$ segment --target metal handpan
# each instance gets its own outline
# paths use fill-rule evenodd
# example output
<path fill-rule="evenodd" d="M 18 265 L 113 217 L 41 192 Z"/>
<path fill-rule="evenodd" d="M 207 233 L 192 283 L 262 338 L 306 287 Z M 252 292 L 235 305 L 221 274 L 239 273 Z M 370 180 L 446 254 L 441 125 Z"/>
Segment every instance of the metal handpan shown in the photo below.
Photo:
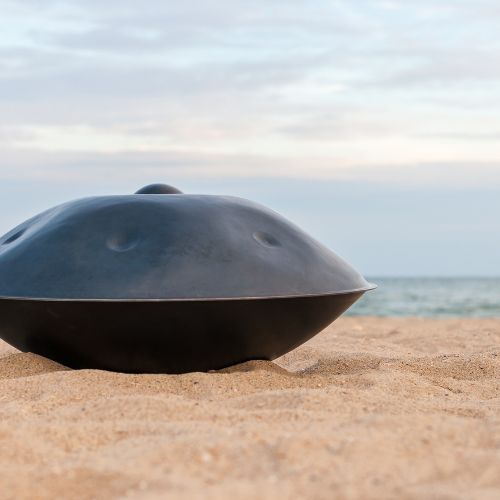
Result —
<path fill-rule="evenodd" d="M 74 368 L 96 368 L 127 372 L 153 372 L 176 373 L 217 369 L 252 359 L 274 359 L 306 341 L 333 321 L 372 286 L 346 262 L 277 213 L 255 203 L 237 197 L 183 194 L 171 186 L 155 184 L 143 188 L 133 195 L 90 197 L 62 204 L 29 219 L 0 238 L 0 336 L 18 349 L 37 353 Z"/>

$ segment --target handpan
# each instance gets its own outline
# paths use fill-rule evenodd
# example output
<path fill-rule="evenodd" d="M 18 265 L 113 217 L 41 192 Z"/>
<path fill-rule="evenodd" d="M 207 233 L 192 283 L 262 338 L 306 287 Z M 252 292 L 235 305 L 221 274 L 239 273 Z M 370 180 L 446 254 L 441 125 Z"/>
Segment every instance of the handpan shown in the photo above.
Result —
<path fill-rule="evenodd" d="M 26 221 L 0 238 L 0 336 L 16 348 L 46 356 L 72 368 L 94 368 L 128 372 L 178 373 L 216 369 L 253 359 L 274 359 L 305 342 L 333 321 L 373 286 L 341 258 L 280 215 L 258 204 L 237 197 L 184 194 L 171 186 L 155 184 L 143 188 L 134 194 L 83 198 L 54 207 Z"/>

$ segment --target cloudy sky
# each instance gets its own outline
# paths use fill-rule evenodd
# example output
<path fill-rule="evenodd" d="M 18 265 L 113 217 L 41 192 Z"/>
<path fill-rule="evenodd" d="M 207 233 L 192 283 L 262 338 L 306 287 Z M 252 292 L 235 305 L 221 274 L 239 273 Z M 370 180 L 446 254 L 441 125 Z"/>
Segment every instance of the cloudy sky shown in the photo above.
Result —
<path fill-rule="evenodd" d="M 497 0 L 388 1 L 292 0 L 145 2 L 125 0 L 0 0 L 0 233 L 36 212 L 73 197 L 109 193 L 127 193 L 153 181 L 172 183 L 185 191 L 230 194 L 248 197 L 270 206 L 297 222 L 369 275 L 500 275 L 500 5 Z"/>

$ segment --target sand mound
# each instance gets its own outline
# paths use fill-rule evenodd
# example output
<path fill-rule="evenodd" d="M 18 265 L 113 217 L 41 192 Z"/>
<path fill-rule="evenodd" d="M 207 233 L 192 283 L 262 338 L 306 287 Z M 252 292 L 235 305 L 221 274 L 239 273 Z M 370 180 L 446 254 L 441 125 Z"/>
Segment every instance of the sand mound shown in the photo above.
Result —
<path fill-rule="evenodd" d="M 161 499 L 166 498 L 411 498 L 496 498 L 500 497 L 500 320 L 349 319 L 342 319 L 307 344 L 274 362 L 252 361 L 217 372 L 176 375 L 133 375 L 91 370 L 74 371 L 33 354 L 20 353 L 0 343 L 0 489 L 2 498 L 103 498 Z"/>
<path fill-rule="evenodd" d="M 66 370 L 69 369 L 53 361 L 38 355 L 31 353 L 14 353 L 0 358 L 0 379 L 11 378 L 18 378 L 25 377 L 62 370 Z"/>

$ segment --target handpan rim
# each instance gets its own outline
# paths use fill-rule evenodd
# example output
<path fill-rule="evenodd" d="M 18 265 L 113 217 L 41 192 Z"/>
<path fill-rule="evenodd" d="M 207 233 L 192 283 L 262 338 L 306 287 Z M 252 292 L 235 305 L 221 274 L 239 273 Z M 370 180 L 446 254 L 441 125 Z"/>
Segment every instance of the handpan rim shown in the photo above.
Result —
<path fill-rule="evenodd" d="M 376 289 L 378 285 L 367 282 L 368 286 L 350 290 L 339 291 L 330 293 L 303 294 L 287 295 L 280 295 L 237 297 L 208 297 L 164 298 L 65 298 L 43 297 L 15 296 L 0 296 L 0 300 L 34 301 L 47 302 L 116 302 L 114 303 L 129 302 L 162 303 L 169 302 L 197 302 L 228 301 L 263 300 L 285 299 L 324 297 L 360 293 L 364 293 Z"/>

